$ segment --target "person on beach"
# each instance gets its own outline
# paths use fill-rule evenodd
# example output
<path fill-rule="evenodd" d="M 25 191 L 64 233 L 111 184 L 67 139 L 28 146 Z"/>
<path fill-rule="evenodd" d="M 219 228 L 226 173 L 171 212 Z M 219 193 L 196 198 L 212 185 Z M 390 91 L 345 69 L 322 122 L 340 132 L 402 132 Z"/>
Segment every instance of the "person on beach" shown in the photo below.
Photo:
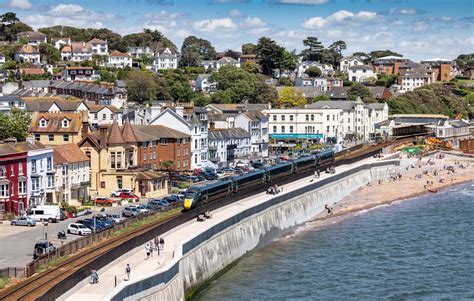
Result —
<path fill-rule="evenodd" d="M 326 203 L 325 206 L 325 208 L 328 212 L 327 211 L 328 215 L 331 215 L 332 211 L 330 207 L 329 209 L 329 207 Z"/>
<path fill-rule="evenodd" d="M 129 264 L 127 264 L 126 267 L 125 271 L 127 278 L 126 280 L 128 280 L 126 281 L 130 280 L 130 278 L 131 268 Z"/>

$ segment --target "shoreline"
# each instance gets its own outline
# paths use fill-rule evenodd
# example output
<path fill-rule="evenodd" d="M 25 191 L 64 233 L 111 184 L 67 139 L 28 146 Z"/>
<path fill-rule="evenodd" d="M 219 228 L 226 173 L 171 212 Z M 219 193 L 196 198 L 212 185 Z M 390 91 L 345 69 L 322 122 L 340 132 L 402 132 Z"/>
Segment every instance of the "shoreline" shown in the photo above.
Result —
<path fill-rule="evenodd" d="M 330 215 L 326 212 L 320 213 L 308 222 L 323 221 L 353 213 L 374 208 L 381 205 L 388 205 L 398 201 L 407 201 L 423 195 L 439 193 L 451 186 L 460 185 L 474 181 L 474 158 L 461 158 L 447 154 L 445 159 L 437 161 L 432 167 L 426 163 L 430 158 L 424 158 L 418 162 L 419 166 L 408 170 L 397 180 L 391 180 L 380 183 L 369 183 L 370 185 L 358 189 L 335 204 L 328 204 L 332 211 Z M 446 166 L 455 166 L 457 173 L 451 173 L 443 168 Z M 427 188 L 436 189 L 436 193 L 428 191 Z M 445 180 L 442 184 L 437 178 L 442 178 Z M 428 180 L 433 183 L 426 187 Z M 461 164 L 465 166 L 464 170 L 459 167 Z M 434 175 L 435 169 L 437 173 Z"/>

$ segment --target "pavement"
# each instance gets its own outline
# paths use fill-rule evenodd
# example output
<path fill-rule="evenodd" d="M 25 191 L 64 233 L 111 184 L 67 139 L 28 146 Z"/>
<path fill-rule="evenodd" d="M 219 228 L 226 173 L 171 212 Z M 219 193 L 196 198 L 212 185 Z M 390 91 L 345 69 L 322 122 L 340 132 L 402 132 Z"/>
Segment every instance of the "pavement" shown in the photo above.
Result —
<path fill-rule="evenodd" d="M 11 267 L 23 267 L 33 259 L 33 252 L 34 244 L 39 240 L 43 239 L 46 233 L 48 238 L 57 247 L 64 243 L 80 238 L 80 236 L 71 234 L 67 234 L 67 239 L 63 240 L 57 239 L 57 233 L 62 230 L 66 231 L 68 225 L 78 220 L 92 217 L 94 215 L 89 215 L 80 217 L 67 219 L 56 223 L 47 223 L 47 227 L 38 222 L 35 227 L 17 226 L 12 226 L 8 220 L 0 224 L 0 268 Z M 119 214 L 126 205 L 114 207 L 105 207 L 106 209 L 105 213 L 114 214 Z"/>
<path fill-rule="evenodd" d="M 146 259 L 145 244 L 132 250 L 105 267 L 98 271 L 99 277 L 99 283 L 93 285 L 84 280 L 63 296 L 58 299 L 70 301 L 89 300 L 87 301 L 102 300 L 114 289 L 116 280 L 118 285 L 124 281 L 128 281 L 125 276 L 125 268 L 128 263 L 131 268 L 131 273 L 130 280 L 132 281 L 149 276 L 167 268 L 173 258 L 175 248 L 180 245 L 203 232 L 209 228 L 233 216 L 238 213 L 267 201 L 275 196 L 262 192 L 216 210 L 212 212 L 213 216 L 204 222 L 198 222 L 194 219 L 177 228 L 170 230 L 162 235 L 165 241 L 165 246 L 158 257 L 155 251 L 153 258 Z M 284 194 L 300 188 L 304 186 L 332 176 L 331 174 L 321 173 L 321 177 L 317 180 L 312 176 L 295 181 L 282 186 Z M 371 163 L 379 161 L 379 159 L 369 158 L 350 165 L 339 166 L 336 170 L 336 174 L 363 164 Z"/>

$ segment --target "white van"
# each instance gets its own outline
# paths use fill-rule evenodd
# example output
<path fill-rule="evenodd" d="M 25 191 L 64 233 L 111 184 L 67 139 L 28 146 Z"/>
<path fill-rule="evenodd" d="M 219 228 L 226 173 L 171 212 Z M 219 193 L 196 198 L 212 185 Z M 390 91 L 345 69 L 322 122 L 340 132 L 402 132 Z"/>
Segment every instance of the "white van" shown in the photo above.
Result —
<path fill-rule="evenodd" d="M 36 208 L 31 209 L 29 214 L 27 215 L 31 218 L 39 222 L 45 221 L 52 222 L 58 222 L 60 219 L 61 215 L 61 211 L 59 206 L 51 205 L 45 205 L 41 206 L 37 206 Z"/>

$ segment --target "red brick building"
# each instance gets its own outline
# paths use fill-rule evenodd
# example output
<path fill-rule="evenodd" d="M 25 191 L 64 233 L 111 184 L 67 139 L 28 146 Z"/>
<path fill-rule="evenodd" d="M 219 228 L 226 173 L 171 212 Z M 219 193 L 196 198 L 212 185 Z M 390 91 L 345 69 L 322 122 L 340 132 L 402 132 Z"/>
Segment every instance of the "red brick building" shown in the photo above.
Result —
<path fill-rule="evenodd" d="M 18 214 L 19 212 L 27 207 L 27 151 L 17 147 L 17 145 L 13 143 L 4 143 L 0 145 L 0 211 L 8 212 Z"/>

